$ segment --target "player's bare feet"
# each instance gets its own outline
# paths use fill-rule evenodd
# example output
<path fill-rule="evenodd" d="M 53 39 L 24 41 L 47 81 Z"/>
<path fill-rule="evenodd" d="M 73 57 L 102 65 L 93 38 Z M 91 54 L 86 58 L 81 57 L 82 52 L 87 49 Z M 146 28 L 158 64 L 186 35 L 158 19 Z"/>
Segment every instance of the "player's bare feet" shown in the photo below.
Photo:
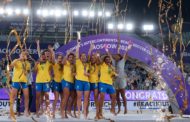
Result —
<path fill-rule="evenodd" d="M 124 114 L 127 114 L 127 110 L 124 110 Z"/>
<path fill-rule="evenodd" d="M 95 119 L 95 121 L 99 120 L 100 119 L 98 115 L 96 115 L 94 119 Z"/>
<path fill-rule="evenodd" d="M 97 117 L 100 119 L 105 119 L 105 118 L 102 114 Z"/>
<path fill-rule="evenodd" d="M 121 113 L 120 112 L 120 109 L 119 108 L 117 114 Z"/>
<path fill-rule="evenodd" d="M 76 117 L 76 118 L 80 119 L 80 112 L 77 112 Z"/>
<path fill-rule="evenodd" d="M 116 115 L 115 110 L 110 110 L 111 113 L 116 116 L 117 114 Z"/>
<path fill-rule="evenodd" d="M 39 118 L 40 114 L 38 113 L 36 113 L 36 118 Z"/>
<path fill-rule="evenodd" d="M 55 112 L 52 113 L 52 118 L 55 119 Z"/>
<path fill-rule="evenodd" d="M 76 112 L 74 110 L 74 114 L 73 117 L 76 118 L 77 118 Z"/>
<path fill-rule="evenodd" d="M 24 114 L 27 118 L 29 116 L 29 112 L 28 111 L 24 111 Z"/>

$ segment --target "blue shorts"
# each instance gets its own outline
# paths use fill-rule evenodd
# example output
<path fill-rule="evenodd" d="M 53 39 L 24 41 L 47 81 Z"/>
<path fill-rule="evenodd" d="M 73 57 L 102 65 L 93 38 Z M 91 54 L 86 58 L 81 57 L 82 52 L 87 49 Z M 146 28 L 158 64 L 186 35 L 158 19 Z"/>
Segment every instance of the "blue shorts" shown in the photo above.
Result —
<path fill-rule="evenodd" d="M 18 90 L 20 89 L 24 89 L 28 88 L 28 84 L 24 82 L 12 82 L 12 87 Z"/>
<path fill-rule="evenodd" d="M 36 83 L 36 91 L 41 92 L 49 92 L 50 90 L 50 83 L 49 82 L 47 83 Z"/>
<path fill-rule="evenodd" d="M 75 83 L 75 89 L 78 91 L 90 91 L 90 83 L 86 81 L 76 80 Z"/>
<path fill-rule="evenodd" d="M 115 93 L 115 88 L 111 85 L 99 82 L 98 84 L 99 88 L 99 92 L 101 93 L 102 91 L 102 93 L 113 94 Z"/>
<path fill-rule="evenodd" d="M 68 91 L 72 91 L 76 89 L 75 88 L 74 83 L 69 82 L 64 80 L 63 79 L 61 83 L 62 85 L 62 89 L 67 88 L 70 90 Z"/>
<path fill-rule="evenodd" d="M 54 81 L 52 82 L 53 90 L 53 91 L 62 92 L 62 83 L 60 82 L 61 83 Z"/>
<path fill-rule="evenodd" d="M 98 83 L 90 83 L 90 90 L 93 90 L 98 89 Z"/>
<path fill-rule="evenodd" d="M 50 84 L 50 89 L 53 93 L 54 91 L 54 81 L 51 81 Z"/>

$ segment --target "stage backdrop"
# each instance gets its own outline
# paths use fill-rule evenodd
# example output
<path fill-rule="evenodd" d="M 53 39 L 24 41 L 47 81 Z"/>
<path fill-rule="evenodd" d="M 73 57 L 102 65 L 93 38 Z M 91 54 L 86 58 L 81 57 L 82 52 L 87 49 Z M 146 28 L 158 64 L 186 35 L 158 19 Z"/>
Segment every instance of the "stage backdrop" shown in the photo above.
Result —
<path fill-rule="evenodd" d="M 129 41 L 133 41 L 133 47 L 128 53 L 129 56 L 147 64 L 150 68 L 158 70 L 157 71 L 158 75 L 161 75 L 168 86 L 173 92 L 176 98 L 180 108 L 182 110 L 187 114 L 190 114 L 190 105 L 188 101 L 190 101 L 190 97 L 188 93 L 190 93 L 190 85 L 186 82 L 184 82 L 184 78 L 183 78 L 182 74 L 176 65 L 171 61 L 162 53 L 158 50 L 142 40 L 138 40 L 137 38 L 131 37 L 127 35 L 120 35 L 121 45 L 121 53 L 124 54 Z M 117 51 L 118 36 L 116 34 L 114 35 L 101 35 L 91 36 L 83 38 L 82 39 L 80 47 L 80 53 L 83 52 L 87 54 L 90 46 L 90 42 L 95 44 L 94 51 L 98 51 L 103 54 L 105 54 L 105 46 L 109 49 L 112 54 L 115 54 Z M 68 43 L 68 44 L 61 47 L 57 50 L 56 51 L 57 55 L 59 53 L 65 55 L 67 50 L 75 51 L 77 43 L 76 39 L 74 42 L 74 40 Z"/>

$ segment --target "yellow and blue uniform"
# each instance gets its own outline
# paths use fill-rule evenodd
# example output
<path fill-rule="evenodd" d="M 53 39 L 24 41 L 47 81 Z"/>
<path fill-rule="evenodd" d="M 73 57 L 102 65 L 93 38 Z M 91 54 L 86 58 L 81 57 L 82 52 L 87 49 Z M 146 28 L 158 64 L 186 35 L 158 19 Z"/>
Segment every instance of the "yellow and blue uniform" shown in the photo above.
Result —
<path fill-rule="evenodd" d="M 38 91 L 49 92 L 50 90 L 51 73 L 51 69 L 52 65 L 49 61 L 44 62 L 46 63 L 40 63 L 37 65 L 37 69 L 36 82 L 36 91 Z"/>
<path fill-rule="evenodd" d="M 60 92 L 62 91 L 62 83 L 61 85 L 62 75 L 63 68 L 62 64 L 55 63 L 54 65 L 53 63 L 53 72 L 54 76 L 53 85 L 53 90 Z"/>
<path fill-rule="evenodd" d="M 92 64 L 94 65 L 90 64 L 89 69 L 90 76 L 89 77 L 90 86 L 90 90 L 98 89 L 99 74 L 100 66 L 96 64 Z"/>
<path fill-rule="evenodd" d="M 27 61 L 14 60 L 13 62 L 14 62 L 13 76 L 12 81 L 12 87 L 16 89 L 23 89 L 28 88 L 27 81 L 28 80 L 27 77 L 28 73 L 30 69 L 30 63 Z"/>
<path fill-rule="evenodd" d="M 107 93 L 110 94 L 114 94 L 115 92 L 115 90 L 112 84 L 113 84 L 113 81 L 112 76 L 116 74 L 115 73 L 111 67 L 104 63 L 102 65 L 101 63 L 100 70 L 100 82 L 98 83 L 99 87 L 99 92 Z"/>
<path fill-rule="evenodd" d="M 87 76 L 83 73 L 88 72 L 89 72 L 89 64 L 87 63 L 83 64 L 80 59 L 77 59 L 76 62 L 76 74 L 75 89 L 78 91 L 89 91 L 90 89 L 90 85 L 88 76 Z"/>
<path fill-rule="evenodd" d="M 72 64 L 68 61 L 66 61 L 66 64 L 65 62 L 62 75 L 62 79 L 63 79 L 61 83 L 62 83 L 62 89 L 67 88 L 70 90 L 68 91 L 73 91 L 74 89 L 74 76 L 73 75 L 74 65 Z"/>

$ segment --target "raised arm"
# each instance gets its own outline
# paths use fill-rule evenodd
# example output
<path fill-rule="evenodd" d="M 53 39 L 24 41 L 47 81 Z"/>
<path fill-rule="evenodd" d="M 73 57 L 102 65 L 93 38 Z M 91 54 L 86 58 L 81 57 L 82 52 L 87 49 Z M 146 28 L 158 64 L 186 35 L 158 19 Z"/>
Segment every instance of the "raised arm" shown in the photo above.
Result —
<path fill-rule="evenodd" d="M 127 60 L 128 56 L 128 51 L 132 49 L 133 45 L 133 44 L 130 40 L 126 49 L 126 53 L 125 53 L 123 58 L 126 60 Z"/>
<path fill-rule="evenodd" d="M 77 42 L 76 53 L 76 59 L 79 59 L 79 54 L 80 42 Z"/>
<path fill-rule="evenodd" d="M 108 48 L 106 47 L 105 49 L 107 54 L 111 59 L 111 61 L 115 61 L 114 60 Z"/>
<path fill-rule="evenodd" d="M 69 50 L 67 50 L 66 54 L 63 59 L 63 62 L 61 62 L 65 65 L 67 61 L 67 59 L 68 55 L 72 52 Z"/>
<path fill-rule="evenodd" d="M 34 62 L 36 62 L 36 61 L 29 53 L 28 58 Z"/>
<path fill-rule="evenodd" d="M 50 62 L 54 64 L 55 62 L 55 56 L 54 49 L 50 44 L 48 47 L 49 52 L 50 50 L 51 57 L 51 61 Z"/>
<path fill-rule="evenodd" d="M 120 45 L 118 45 L 117 50 L 117 54 L 120 54 Z"/>
<path fill-rule="evenodd" d="M 79 30 L 77 33 L 77 41 L 76 54 L 76 59 L 79 59 L 79 51 L 81 39 L 81 32 Z"/>
<path fill-rule="evenodd" d="M 9 68 L 12 69 L 15 65 L 18 60 L 19 62 L 19 59 L 15 59 L 10 65 Z"/>
<path fill-rule="evenodd" d="M 38 70 L 38 68 L 37 67 L 40 62 L 38 61 L 35 63 L 34 70 L 36 73 Z"/>
<path fill-rule="evenodd" d="M 117 54 L 120 54 L 120 50 L 121 42 L 120 44 L 121 40 L 120 42 L 120 36 L 118 34 L 118 38 L 117 49 Z"/>
<path fill-rule="evenodd" d="M 37 48 L 38 56 L 40 59 L 41 54 L 40 47 L 39 40 L 36 40 Z"/>
<path fill-rule="evenodd" d="M 94 44 L 92 43 L 91 42 L 90 47 L 88 53 L 88 61 L 90 61 L 90 59 L 91 53 L 94 48 Z"/>
<path fill-rule="evenodd" d="M 103 62 L 103 61 L 100 56 L 100 53 L 98 52 L 96 52 L 97 64 L 98 65 L 102 64 Z"/>

